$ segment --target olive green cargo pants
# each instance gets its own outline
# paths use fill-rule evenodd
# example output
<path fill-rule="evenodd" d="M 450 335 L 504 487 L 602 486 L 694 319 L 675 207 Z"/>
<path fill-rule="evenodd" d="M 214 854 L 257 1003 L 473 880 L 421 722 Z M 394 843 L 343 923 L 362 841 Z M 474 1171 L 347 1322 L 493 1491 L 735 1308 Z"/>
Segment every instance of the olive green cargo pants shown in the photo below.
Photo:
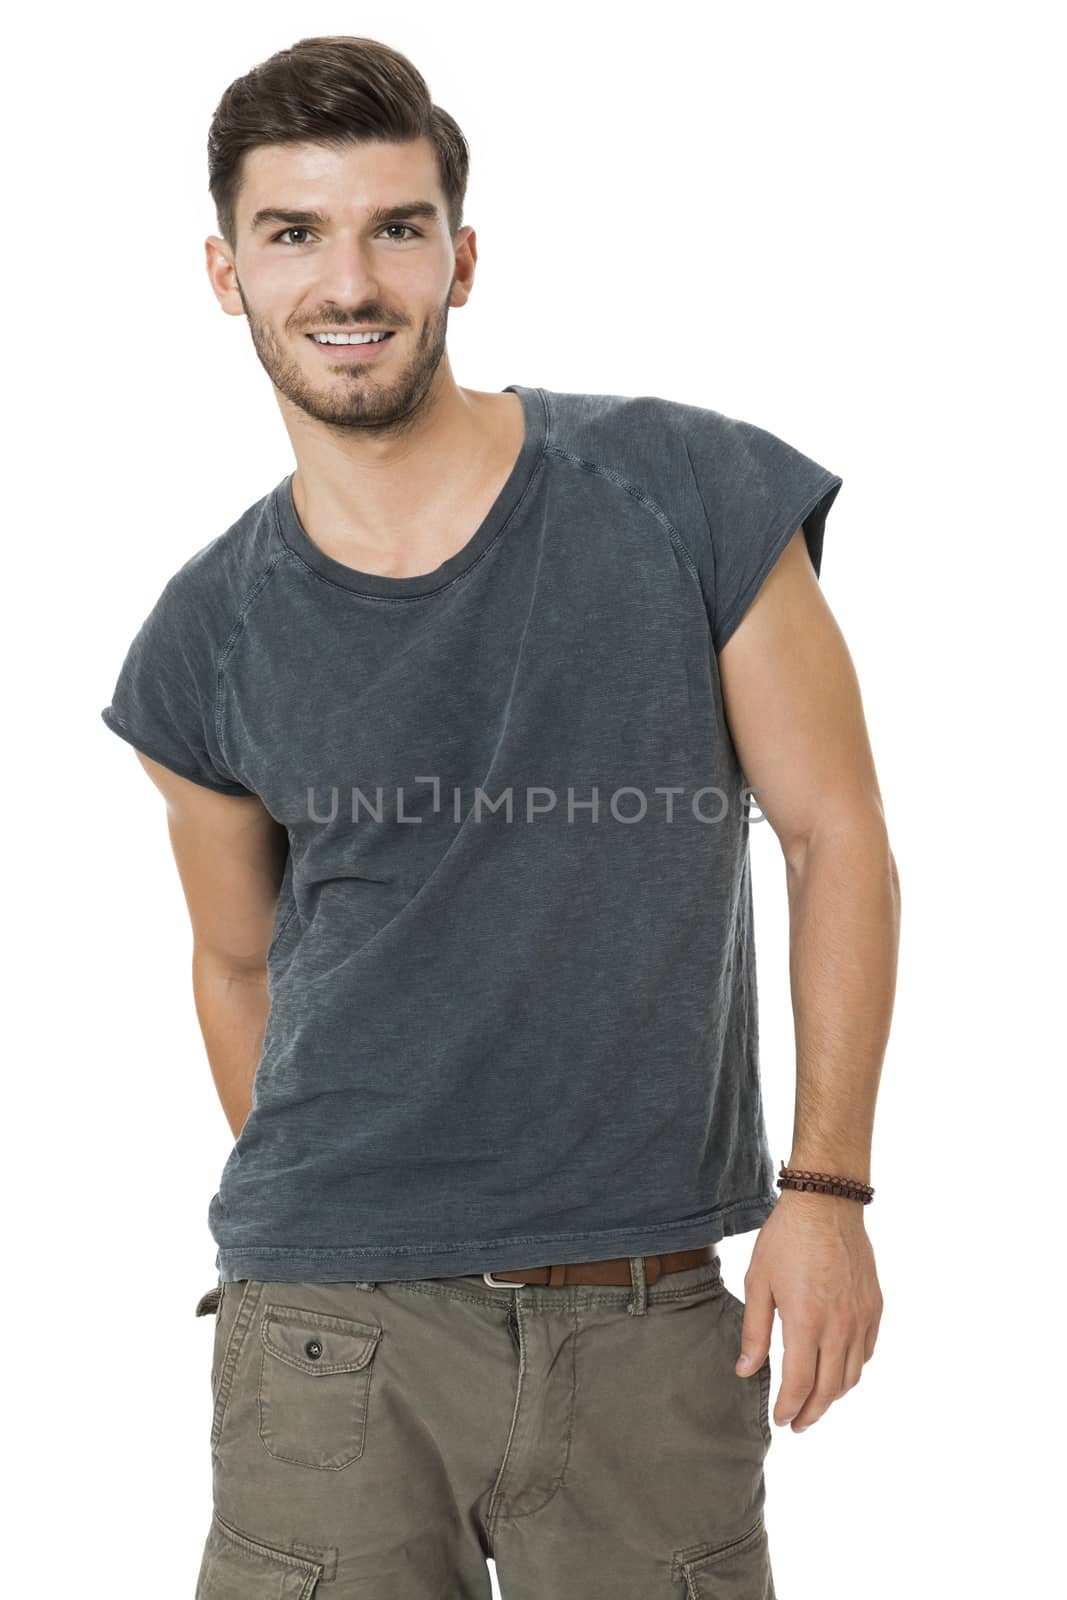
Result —
<path fill-rule="evenodd" d="M 643 1257 L 631 1259 L 631 1285 L 492 1286 L 479 1275 L 384 1283 L 221 1281 L 200 1300 L 197 1315 L 216 1311 L 211 1379 L 213 1514 L 202 1557 L 195 1600 L 491 1600 L 490 1556 L 505 1600 L 775 1600 L 763 1506 L 771 1364 L 746 1379 L 735 1374 L 744 1304 L 721 1282 L 720 1260 L 646 1281 Z"/>

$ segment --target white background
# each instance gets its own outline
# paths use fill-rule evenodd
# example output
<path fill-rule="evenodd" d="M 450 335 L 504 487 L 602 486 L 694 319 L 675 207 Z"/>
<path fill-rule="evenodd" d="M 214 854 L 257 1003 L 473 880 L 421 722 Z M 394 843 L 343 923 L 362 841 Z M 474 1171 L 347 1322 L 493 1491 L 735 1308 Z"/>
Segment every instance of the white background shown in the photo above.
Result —
<path fill-rule="evenodd" d="M 4 1559 L 30 1593 L 191 1597 L 210 1510 L 208 1361 L 214 1321 L 192 1313 L 217 1276 L 205 1212 L 231 1145 L 193 1012 L 190 933 L 158 792 L 99 717 L 130 639 L 169 575 L 293 467 L 287 436 L 243 320 L 223 316 L 207 283 L 202 240 L 218 230 L 206 188 L 206 128 L 225 85 L 277 49 L 312 33 L 361 32 L 408 53 L 471 142 L 472 172 L 464 220 L 476 226 L 480 260 L 471 302 L 450 316 L 449 352 L 458 383 L 670 396 L 760 423 L 844 477 L 827 525 L 822 581 L 859 673 L 904 900 L 898 1000 L 879 1098 L 868 1222 L 886 1304 L 877 1349 L 860 1382 L 802 1436 L 776 1427 L 766 1467 L 768 1531 L 780 1597 L 1047 1594 L 1061 1532 L 1063 1019 L 1062 647 L 1064 364 L 1062 217 L 1062 66 L 1051 5 L 732 5 L 346 6 L 261 3 L 220 8 L 190 2 L 165 14 L 114 4 L 28 9 L 8 39 L 5 290 L 7 370 L 8 966 L 5 1176 L 8 1192 L 7 1453 L 21 1492 Z M 784 868 L 770 825 L 753 829 L 764 1089 L 774 1162 L 789 1157 L 794 1087 Z M 739 1293 L 755 1233 L 722 1242 L 724 1279 Z M 776 1321 L 771 1406 L 781 1378 L 780 1325 Z"/>

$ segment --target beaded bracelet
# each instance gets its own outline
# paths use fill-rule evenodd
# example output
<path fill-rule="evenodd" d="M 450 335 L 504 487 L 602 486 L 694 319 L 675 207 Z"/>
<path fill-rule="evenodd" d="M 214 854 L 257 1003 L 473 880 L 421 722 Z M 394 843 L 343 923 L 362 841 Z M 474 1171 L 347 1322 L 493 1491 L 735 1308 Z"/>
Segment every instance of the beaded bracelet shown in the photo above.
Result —
<path fill-rule="evenodd" d="M 785 1167 L 784 1162 L 780 1162 L 780 1173 L 776 1185 L 783 1190 L 787 1188 L 810 1192 L 816 1192 L 837 1195 L 856 1200 L 864 1204 L 870 1204 L 875 1191 L 871 1185 L 853 1179 Z"/>

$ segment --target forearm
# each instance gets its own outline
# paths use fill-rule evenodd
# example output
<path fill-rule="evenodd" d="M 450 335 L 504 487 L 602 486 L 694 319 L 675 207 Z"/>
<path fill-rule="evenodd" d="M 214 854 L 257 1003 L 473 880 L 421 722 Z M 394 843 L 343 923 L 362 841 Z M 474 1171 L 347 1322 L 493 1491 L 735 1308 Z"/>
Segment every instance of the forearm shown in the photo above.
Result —
<path fill-rule="evenodd" d="M 195 1006 L 217 1092 L 234 1137 L 238 1137 L 251 1109 L 253 1080 L 259 1062 L 270 1003 L 267 988 L 266 967 L 238 968 L 217 963 L 193 947 L 193 985 Z"/>
<path fill-rule="evenodd" d="M 872 817 L 830 829 L 787 864 L 790 923 L 790 977 L 795 1031 L 797 1079 L 793 1141 L 788 1165 L 870 1181 L 871 1150 L 877 1091 L 890 1028 L 895 992 L 900 914 L 899 880 L 882 820 Z"/>

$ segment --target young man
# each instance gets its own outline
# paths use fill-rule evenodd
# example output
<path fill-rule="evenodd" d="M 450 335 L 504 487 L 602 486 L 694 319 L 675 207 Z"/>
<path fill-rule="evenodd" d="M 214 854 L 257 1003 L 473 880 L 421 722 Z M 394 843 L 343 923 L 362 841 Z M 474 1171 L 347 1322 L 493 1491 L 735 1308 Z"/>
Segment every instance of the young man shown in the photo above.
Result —
<path fill-rule="evenodd" d="M 882 1305 L 860 1190 L 776 1188 L 760 1093 L 748 828 L 753 787 L 786 862 L 798 1074 L 792 1166 L 867 1184 L 876 1092 L 892 1009 L 900 894 L 852 663 L 817 582 L 825 520 L 843 480 L 769 432 L 716 411 L 656 398 L 456 386 L 445 346 L 448 314 L 472 293 L 475 231 L 460 224 L 468 164 L 462 135 L 406 59 L 372 40 L 302 40 L 229 88 L 211 126 L 211 185 L 222 235 L 207 239 L 208 277 L 225 314 L 245 317 L 291 438 L 297 469 L 175 573 L 130 647 L 104 721 L 133 746 L 161 793 L 193 928 L 195 1006 L 234 1145 L 208 1213 L 220 1279 L 196 1309 L 217 1312 L 212 1373 L 214 1508 L 196 1593 L 204 1600 L 242 1594 L 488 1598 L 491 1555 L 505 1600 L 647 1600 L 654 1594 L 774 1596 L 764 1505 L 773 1310 L 782 1318 L 785 1362 L 773 1420 L 800 1430 L 855 1384 L 874 1346 Z M 721 1281 L 716 1241 L 759 1228 L 742 1302 Z"/>

